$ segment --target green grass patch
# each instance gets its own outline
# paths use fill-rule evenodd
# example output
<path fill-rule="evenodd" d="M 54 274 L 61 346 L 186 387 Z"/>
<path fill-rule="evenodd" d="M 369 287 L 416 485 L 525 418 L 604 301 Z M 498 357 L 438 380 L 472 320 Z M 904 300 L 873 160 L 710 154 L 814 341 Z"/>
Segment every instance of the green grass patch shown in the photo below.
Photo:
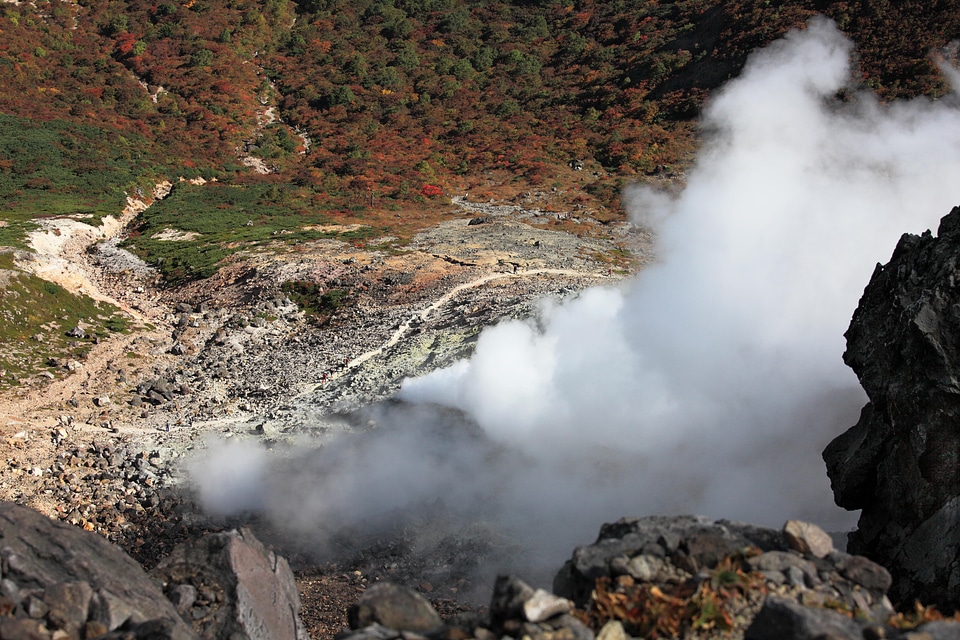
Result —
<path fill-rule="evenodd" d="M 215 273 L 225 258 L 238 251 L 276 243 L 295 243 L 325 238 L 335 238 L 347 241 L 360 241 L 382 234 L 383 230 L 372 227 L 351 228 L 342 232 L 333 228 L 319 229 L 310 227 L 334 225 L 333 221 L 310 205 L 312 195 L 309 191 L 291 184 L 228 184 L 215 182 L 200 186 L 179 182 L 168 197 L 153 205 L 140 215 L 138 228 L 125 244 L 149 263 L 157 267 L 168 282 L 175 283 L 208 277 Z"/>
<path fill-rule="evenodd" d="M 317 324 L 322 324 L 328 321 L 338 310 L 349 303 L 349 290 L 341 288 L 336 288 L 325 290 L 319 283 L 306 281 L 288 281 L 282 284 L 281 288 L 300 309 Z"/>
<path fill-rule="evenodd" d="M 47 370 L 58 371 L 48 363 L 52 360 L 82 360 L 92 345 L 95 338 L 127 330 L 127 321 L 115 308 L 83 296 L 75 296 L 58 285 L 15 269 L 11 253 L 0 254 L 0 372 L 0 390 L 16 385 L 19 379 Z M 69 337 L 65 333 L 79 325 L 83 327 L 87 335 L 83 338 Z"/>
<path fill-rule="evenodd" d="M 0 226 L 0 245 L 22 247 L 25 233 L 35 228 L 34 218 L 67 215 L 86 215 L 90 224 L 97 225 L 104 215 L 120 213 L 125 204 L 127 191 L 138 187 L 147 188 L 152 170 L 142 158 L 149 157 L 149 142 L 137 136 L 63 121 L 40 121 L 0 114 L 0 220 L 7 224 Z"/>

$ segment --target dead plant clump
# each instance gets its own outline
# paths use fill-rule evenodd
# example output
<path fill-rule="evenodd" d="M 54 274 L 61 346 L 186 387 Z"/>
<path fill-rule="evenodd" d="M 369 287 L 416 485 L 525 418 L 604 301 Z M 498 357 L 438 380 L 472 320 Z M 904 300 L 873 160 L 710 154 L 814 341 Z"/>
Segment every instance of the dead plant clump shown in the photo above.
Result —
<path fill-rule="evenodd" d="M 691 578 L 681 582 L 658 584 L 636 582 L 630 575 L 619 576 L 615 581 L 605 578 L 598 579 L 588 609 L 580 613 L 581 620 L 596 631 L 610 620 L 620 621 L 629 635 L 642 638 L 686 637 L 688 632 L 731 631 L 738 625 L 738 613 L 749 607 L 767 592 L 765 580 L 760 573 L 745 570 L 744 558 L 761 552 L 756 549 L 749 550 L 726 557 L 711 571 L 708 578 L 700 581 Z"/>

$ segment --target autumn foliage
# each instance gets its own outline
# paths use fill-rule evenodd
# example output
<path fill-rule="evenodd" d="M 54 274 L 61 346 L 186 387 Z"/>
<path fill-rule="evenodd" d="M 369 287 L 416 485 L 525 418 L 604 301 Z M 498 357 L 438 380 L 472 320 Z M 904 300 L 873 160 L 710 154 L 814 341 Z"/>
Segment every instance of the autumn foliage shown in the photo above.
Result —
<path fill-rule="evenodd" d="M 314 191 L 326 208 L 439 206 L 438 194 L 510 183 L 536 187 L 561 186 L 590 201 L 611 205 L 624 182 L 684 167 L 696 145 L 696 117 L 712 90 L 739 71 L 749 52 L 800 26 L 819 11 L 833 18 L 857 43 L 860 78 L 883 98 L 944 94 L 946 85 L 930 54 L 942 50 L 960 30 L 960 12 L 951 1 L 901 7 L 877 0 L 738 0 L 732 1 L 580 0 L 543 2 L 464 0 L 101 0 L 42 0 L 5 6 L 0 13 L 0 113 L 43 121 L 66 121 L 110 131 L 104 140 L 137 140 L 133 153 L 156 173 L 179 172 L 244 182 L 261 180 L 238 161 L 238 149 L 250 147 L 286 180 Z M 266 104 L 283 120 L 266 126 Z M 575 159 L 584 170 L 570 170 Z"/>

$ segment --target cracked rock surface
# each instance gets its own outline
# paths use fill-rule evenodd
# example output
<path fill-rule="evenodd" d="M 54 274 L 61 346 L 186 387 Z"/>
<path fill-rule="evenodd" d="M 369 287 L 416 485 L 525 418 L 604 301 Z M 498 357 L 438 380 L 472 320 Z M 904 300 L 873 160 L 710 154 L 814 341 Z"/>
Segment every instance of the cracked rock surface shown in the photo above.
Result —
<path fill-rule="evenodd" d="M 858 527 L 850 536 L 849 551 L 870 557 L 888 568 L 893 575 L 892 600 L 908 604 L 915 599 L 953 609 L 960 601 L 960 378 L 960 206 L 942 219 L 936 237 L 928 231 L 921 236 L 904 234 L 887 265 L 878 265 L 861 299 L 848 331 L 845 362 L 854 370 L 869 398 L 858 423 L 831 443 L 823 453 L 837 503 L 848 509 L 862 509 Z"/>

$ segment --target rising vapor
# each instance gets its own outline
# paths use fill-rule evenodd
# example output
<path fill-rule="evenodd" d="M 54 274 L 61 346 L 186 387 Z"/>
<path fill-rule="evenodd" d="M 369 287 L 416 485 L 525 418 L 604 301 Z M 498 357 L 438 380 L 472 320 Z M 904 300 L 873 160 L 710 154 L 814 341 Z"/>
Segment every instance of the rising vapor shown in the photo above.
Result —
<path fill-rule="evenodd" d="M 362 527 L 388 511 L 446 500 L 466 514 L 480 512 L 543 549 L 555 568 L 575 544 L 590 541 L 600 523 L 625 515 L 696 513 L 777 526 L 790 516 L 813 520 L 832 530 L 852 525 L 856 517 L 834 507 L 820 453 L 828 441 L 854 423 L 865 398 L 854 375 L 843 365 L 844 332 L 876 262 L 887 260 L 900 234 L 931 229 L 960 199 L 960 114 L 954 97 L 880 105 L 872 95 L 851 90 L 851 44 L 829 21 L 820 18 L 751 56 L 742 74 L 713 96 L 703 116 L 704 144 L 683 191 L 675 198 L 642 186 L 629 189 L 623 198 L 636 222 L 656 226 L 658 260 L 623 287 L 590 289 L 569 303 L 545 303 L 535 322 L 507 321 L 482 332 L 473 358 L 404 383 L 398 397 L 408 405 L 393 417 L 387 407 L 377 419 L 389 427 L 323 450 L 324 464 L 279 465 L 249 498 L 279 519 L 293 519 L 305 529 L 318 518 Z M 442 427 L 435 404 L 461 411 L 472 428 L 461 430 Z M 207 464 L 195 474 L 201 488 L 222 485 L 216 465 Z M 220 490 L 217 504 L 236 504 Z M 834 99 L 839 89 L 848 88 L 844 102 Z"/>

